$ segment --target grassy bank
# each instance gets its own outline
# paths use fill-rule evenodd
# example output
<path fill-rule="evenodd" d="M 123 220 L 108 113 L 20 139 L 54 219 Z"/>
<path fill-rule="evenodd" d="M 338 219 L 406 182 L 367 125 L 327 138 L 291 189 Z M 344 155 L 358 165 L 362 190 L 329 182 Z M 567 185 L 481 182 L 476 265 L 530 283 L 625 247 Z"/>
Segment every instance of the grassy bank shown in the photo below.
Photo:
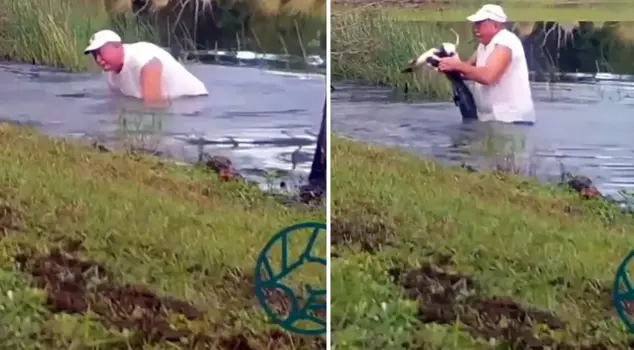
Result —
<path fill-rule="evenodd" d="M 87 0 L 83 1 L 65 0 L 24 0 L 20 1 L 0 0 L 0 48 L 7 60 L 38 64 L 78 71 L 83 71 L 94 67 L 90 58 L 82 54 L 93 32 L 106 28 L 116 29 L 126 42 L 142 40 L 173 45 L 188 49 L 194 48 L 195 26 L 191 9 L 183 12 L 175 1 L 150 1 L 149 13 L 152 20 L 136 20 L 131 0 Z M 325 4 L 324 0 L 292 1 L 283 4 L 279 1 L 263 0 L 223 2 L 219 5 L 224 12 L 215 21 L 238 46 L 229 49 L 250 49 L 275 52 L 292 51 L 299 54 L 307 50 L 308 43 L 320 35 L 319 23 L 325 28 Z M 210 16 L 211 1 L 197 0 L 195 9 L 205 16 Z M 324 18 L 321 22 L 312 17 Z M 246 45 L 248 40 L 254 45 Z"/>
<path fill-rule="evenodd" d="M 358 10 L 354 11 L 340 11 L 333 14 L 332 27 L 332 67 L 333 79 L 357 79 L 374 84 L 388 85 L 401 90 L 417 91 L 427 98 L 448 97 L 450 93 L 448 84 L 445 78 L 429 69 L 416 76 L 399 73 L 408 60 L 444 41 L 455 42 L 454 30 L 460 37 L 459 54 L 463 57 L 469 57 L 475 49 L 475 41 L 470 23 L 464 22 L 429 22 L 401 21 L 384 12 Z M 593 71 L 598 68 L 601 72 L 631 73 L 633 68 L 629 57 L 634 48 L 632 41 L 634 28 L 630 23 L 574 22 L 568 23 L 558 22 L 553 28 L 543 22 L 514 22 L 511 28 L 522 38 L 531 37 L 526 45 L 532 46 L 525 51 L 531 55 L 541 73 L 553 73 L 569 70 Z M 566 65 L 578 65 L 577 60 L 582 64 L 568 69 Z"/>
<path fill-rule="evenodd" d="M 50 348 L 115 349 L 132 348 L 137 349 L 196 348 L 225 349 L 325 349 L 322 338 L 293 336 L 269 324 L 254 296 L 253 273 L 258 252 L 275 233 L 285 227 L 303 221 L 324 221 L 324 211 L 283 206 L 254 188 L 238 182 L 222 182 L 216 176 L 197 168 L 177 167 L 153 158 L 134 158 L 95 150 L 80 145 L 46 137 L 33 131 L 0 125 L 0 140 L 4 146 L 0 151 L 0 265 L 0 296 L 2 343 L 6 348 L 21 349 Z M 295 281 L 322 283 L 326 275 L 317 267 L 307 266 L 292 277 Z M 325 241 L 318 242 L 316 255 L 325 255 Z M 285 310 L 285 298 L 275 301 L 273 306 Z M 292 246 L 291 258 L 304 247 Z M 271 256 L 272 263 L 280 258 Z"/>
<path fill-rule="evenodd" d="M 335 137 L 332 142 L 332 239 L 333 244 L 331 306 L 334 349 L 546 349 L 627 349 L 628 336 L 611 307 L 611 285 L 618 265 L 634 246 L 632 217 L 625 217 L 600 202 L 580 201 L 579 196 L 558 188 L 544 186 L 525 179 L 487 173 L 468 173 L 464 170 L 448 168 L 395 150 L 367 146 Z"/>

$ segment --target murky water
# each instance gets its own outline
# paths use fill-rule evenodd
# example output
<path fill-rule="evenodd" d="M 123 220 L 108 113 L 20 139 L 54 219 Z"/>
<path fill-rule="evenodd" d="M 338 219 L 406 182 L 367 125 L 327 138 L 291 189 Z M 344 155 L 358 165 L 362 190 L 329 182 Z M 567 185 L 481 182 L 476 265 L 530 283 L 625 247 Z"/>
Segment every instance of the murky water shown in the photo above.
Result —
<path fill-rule="evenodd" d="M 192 64 L 187 67 L 204 82 L 210 94 L 206 97 L 176 100 L 166 113 L 154 114 L 144 109 L 138 101 L 112 98 L 107 90 L 104 76 L 100 74 L 72 74 L 34 66 L 5 63 L 0 64 L 0 95 L 4 97 L 0 112 L 1 121 L 32 125 L 52 135 L 83 137 L 98 140 L 114 148 L 120 147 L 124 141 L 140 147 L 156 149 L 179 161 L 187 162 L 196 161 L 201 152 L 229 157 L 243 174 L 256 181 L 264 182 L 267 172 L 277 172 L 297 179 L 306 177 L 309 171 L 321 120 L 321 113 L 326 91 L 325 75 L 313 73 L 292 73 L 288 71 L 266 69 L 242 62 L 240 66 Z"/>
<path fill-rule="evenodd" d="M 354 85 L 338 85 L 332 96 L 332 131 L 361 140 L 409 150 L 424 155 L 457 164 L 465 163 L 483 167 L 491 166 L 500 161 L 494 154 L 516 153 L 521 157 L 517 162 L 525 165 L 524 171 L 529 170 L 546 181 L 558 181 L 562 164 L 567 171 L 591 177 L 602 192 L 620 199 L 619 191 L 624 190 L 630 192 L 634 190 L 634 111 L 634 83 L 626 77 L 617 77 L 604 74 L 585 82 L 551 84 L 545 83 L 533 83 L 533 94 L 536 105 L 537 123 L 533 126 L 503 125 L 477 122 L 463 125 L 458 109 L 452 104 L 399 101 L 390 90 L 379 88 Z"/>

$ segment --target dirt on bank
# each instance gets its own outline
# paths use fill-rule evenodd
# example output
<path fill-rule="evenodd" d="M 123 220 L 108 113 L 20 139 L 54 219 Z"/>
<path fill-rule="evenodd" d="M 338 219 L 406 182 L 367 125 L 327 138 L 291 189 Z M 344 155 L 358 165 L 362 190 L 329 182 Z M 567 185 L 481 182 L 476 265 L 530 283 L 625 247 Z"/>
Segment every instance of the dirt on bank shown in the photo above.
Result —
<path fill-rule="evenodd" d="M 280 330 L 258 335 L 246 334 L 230 336 L 217 336 L 194 332 L 189 329 L 175 327 L 170 320 L 170 315 L 178 314 L 191 321 L 204 321 L 204 313 L 193 305 L 183 300 L 156 294 L 146 285 L 117 284 L 114 280 L 114 273 L 101 264 L 94 261 L 78 259 L 69 253 L 54 249 L 49 255 L 37 256 L 22 254 L 14 257 L 20 268 L 31 275 L 35 286 L 47 291 L 47 307 L 52 313 L 87 314 L 89 310 L 106 326 L 122 330 L 126 329 L 136 332 L 137 336 L 132 340 L 135 346 L 171 342 L 176 347 L 186 339 L 192 349 L 204 348 L 254 350 L 268 344 L 267 349 L 284 349 L 290 347 L 305 349 L 326 349 L 325 339 L 321 337 L 306 337 L 284 334 Z M 249 278 L 239 284 L 245 289 L 239 292 L 250 298 L 254 287 Z M 271 303 L 279 308 L 284 308 L 288 301 L 277 298 Z M 72 242 L 70 250 L 81 250 L 82 242 Z"/>

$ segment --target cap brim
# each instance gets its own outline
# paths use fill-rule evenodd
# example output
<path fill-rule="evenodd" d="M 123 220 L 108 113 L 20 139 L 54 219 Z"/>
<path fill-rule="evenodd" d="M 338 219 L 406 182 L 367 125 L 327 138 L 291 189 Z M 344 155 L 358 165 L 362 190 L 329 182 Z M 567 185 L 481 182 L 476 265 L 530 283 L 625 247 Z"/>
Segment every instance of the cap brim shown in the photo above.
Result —
<path fill-rule="evenodd" d="M 473 22 L 478 22 L 483 21 L 489 18 L 485 17 L 487 16 L 483 16 L 478 14 L 473 14 L 475 15 L 468 16 L 467 19 L 468 21 Z"/>
<path fill-rule="evenodd" d="M 93 52 L 93 51 L 97 50 L 103 46 L 103 44 L 99 43 L 94 43 L 90 45 L 84 50 L 84 54 L 88 54 Z"/>

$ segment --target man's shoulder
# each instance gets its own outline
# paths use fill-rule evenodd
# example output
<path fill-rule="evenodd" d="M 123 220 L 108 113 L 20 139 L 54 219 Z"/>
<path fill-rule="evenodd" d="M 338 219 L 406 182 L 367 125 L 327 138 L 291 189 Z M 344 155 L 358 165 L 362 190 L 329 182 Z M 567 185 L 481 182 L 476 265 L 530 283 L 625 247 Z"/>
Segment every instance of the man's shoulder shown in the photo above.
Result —
<path fill-rule="evenodd" d="M 136 51 L 145 52 L 157 52 L 164 51 L 162 47 L 150 42 L 140 41 L 138 42 L 123 44 L 127 51 L 131 51 L 138 52 Z"/>
<path fill-rule="evenodd" d="M 131 61 L 137 61 L 137 65 L 142 66 L 149 62 L 151 60 L 155 59 L 163 63 L 171 57 L 169 53 L 159 46 L 155 44 L 148 42 L 141 41 L 139 42 L 125 44 L 125 51 Z"/>
<path fill-rule="evenodd" d="M 502 29 L 494 38 L 494 42 L 497 43 L 506 45 L 510 44 L 515 45 L 520 44 L 521 46 L 521 41 L 517 35 L 511 31 L 506 29 Z"/>

